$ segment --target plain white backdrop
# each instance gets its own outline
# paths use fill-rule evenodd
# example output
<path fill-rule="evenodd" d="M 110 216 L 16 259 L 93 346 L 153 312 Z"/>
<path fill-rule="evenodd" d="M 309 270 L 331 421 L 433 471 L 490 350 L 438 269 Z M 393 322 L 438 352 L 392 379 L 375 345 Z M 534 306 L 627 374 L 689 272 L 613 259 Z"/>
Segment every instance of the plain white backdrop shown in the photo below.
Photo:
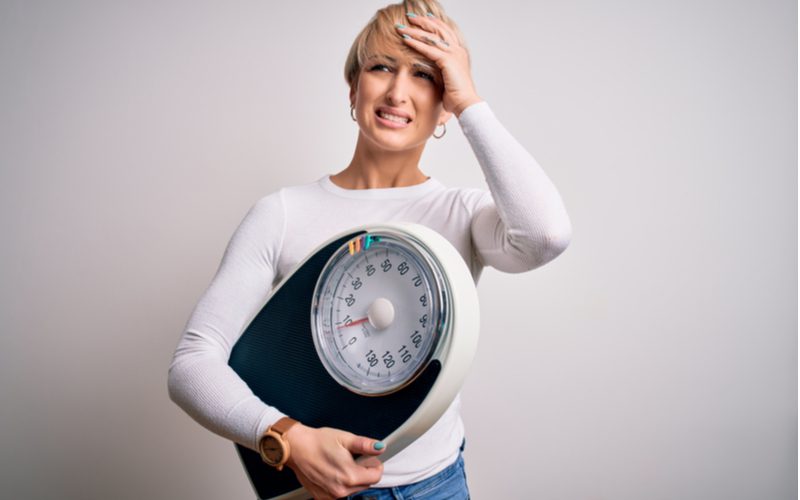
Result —
<path fill-rule="evenodd" d="M 477 359 L 463 391 L 467 472 L 474 499 L 627 500 L 793 499 L 797 494 L 797 3 L 788 0 L 556 1 L 451 1 L 443 4 L 464 32 L 472 52 L 475 86 L 511 133 L 532 152 L 560 190 L 575 227 L 571 246 L 556 261 L 530 273 L 511 275 L 487 268 L 480 282 L 482 333 Z M 215 271 L 228 239 L 252 203 L 282 186 L 308 182 L 343 169 L 350 159 L 358 130 L 350 118 L 342 65 L 353 38 L 382 2 L 1 1 L 0 6 L 0 225 L 0 497 L 12 499 L 252 499 L 253 494 L 231 444 L 201 428 L 167 399 L 166 376 L 171 355 L 189 313 Z M 486 187 L 479 167 L 454 119 L 443 141 L 430 141 L 421 169 L 449 186 Z"/>

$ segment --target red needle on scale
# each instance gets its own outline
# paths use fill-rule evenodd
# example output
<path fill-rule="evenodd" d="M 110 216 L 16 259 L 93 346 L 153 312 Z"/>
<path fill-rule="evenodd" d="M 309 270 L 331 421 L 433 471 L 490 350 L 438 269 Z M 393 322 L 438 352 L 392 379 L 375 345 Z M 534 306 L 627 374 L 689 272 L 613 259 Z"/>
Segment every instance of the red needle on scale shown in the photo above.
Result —
<path fill-rule="evenodd" d="M 338 326 L 339 329 L 363 323 L 369 320 L 369 319 L 370 318 L 366 317 L 361 319 L 353 321 L 348 324 Z"/>

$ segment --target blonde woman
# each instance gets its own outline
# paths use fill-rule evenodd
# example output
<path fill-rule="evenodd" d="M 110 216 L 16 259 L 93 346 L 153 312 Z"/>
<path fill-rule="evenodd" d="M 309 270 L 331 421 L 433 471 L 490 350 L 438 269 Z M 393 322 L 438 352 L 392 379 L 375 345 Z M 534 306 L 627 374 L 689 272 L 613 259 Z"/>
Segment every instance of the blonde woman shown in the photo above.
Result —
<path fill-rule="evenodd" d="M 291 450 L 287 465 L 314 498 L 469 498 L 462 457 L 464 438 L 459 396 L 435 425 L 410 446 L 383 464 L 359 465 L 353 459 L 354 454 L 380 455 L 386 448 L 370 436 L 358 436 L 337 429 L 309 427 L 256 397 L 226 362 L 249 317 L 262 306 L 270 292 L 264 283 L 276 284 L 315 247 L 334 234 L 355 226 L 392 221 L 409 221 L 426 225 L 446 237 L 460 252 L 477 282 L 483 267 L 488 266 L 515 274 L 537 268 L 559 255 L 567 246 L 572 229 L 558 192 L 534 158 L 505 130 L 476 90 L 471 76 L 469 56 L 459 29 L 435 0 L 407 1 L 380 9 L 357 37 L 346 60 L 345 77 L 349 86 L 350 117 L 360 129 L 352 160 L 343 170 L 306 184 L 284 188 L 257 201 L 232 236 L 217 273 L 190 318 L 175 353 L 169 374 L 169 396 L 197 421 L 214 432 L 255 451 L 268 428 L 281 428 Z M 447 188 L 420 170 L 419 161 L 428 139 L 444 137 L 454 115 L 469 142 L 490 189 Z"/>

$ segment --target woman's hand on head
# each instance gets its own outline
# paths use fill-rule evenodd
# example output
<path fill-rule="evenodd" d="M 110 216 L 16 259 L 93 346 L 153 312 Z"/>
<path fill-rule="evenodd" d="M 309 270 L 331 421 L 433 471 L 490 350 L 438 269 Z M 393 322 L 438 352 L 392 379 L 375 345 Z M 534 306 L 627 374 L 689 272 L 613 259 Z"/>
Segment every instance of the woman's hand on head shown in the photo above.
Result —
<path fill-rule="evenodd" d="M 444 87 L 442 100 L 445 111 L 453 112 L 458 117 L 465 108 L 482 100 L 477 94 L 471 75 L 468 52 L 458 41 L 458 37 L 448 25 L 441 20 L 433 16 L 417 14 L 406 17 L 411 26 L 396 29 L 400 35 L 408 35 L 403 38 L 404 43 L 435 63 L 442 73 Z"/>
<path fill-rule="evenodd" d="M 287 466 L 291 468 L 304 488 L 317 500 L 325 500 L 345 497 L 367 488 L 380 481 L 384 465 L 377 459 L 370 459 L 356 463 L 354 455 L 378 456 L 384 452 L 385 448 L 375 449 L 376 440 L 355 435 L 346 431 L 330 428 L 313 428 L 297 423 L 284 434 L 290 446 L 290 454 Z"/>

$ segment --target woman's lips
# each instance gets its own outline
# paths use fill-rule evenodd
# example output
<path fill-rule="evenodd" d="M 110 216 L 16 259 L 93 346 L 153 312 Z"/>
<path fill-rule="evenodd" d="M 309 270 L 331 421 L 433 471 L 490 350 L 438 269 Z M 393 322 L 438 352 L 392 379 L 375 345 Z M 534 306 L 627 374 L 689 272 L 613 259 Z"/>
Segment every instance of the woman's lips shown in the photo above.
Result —
<path fill-rule="evenodd" d="M 409 126 L 410 120 L 408 122 L 396 121 L 391 120 L 381 117 L 381 110 L 377 110 L 375 114 L 378 122 L 386 127 L 399 129 L 400 128 L 405 128 Z M 384 112 L 386 114 L 392 114 L 390 113 Z M 397 114 L 393 116 L 398 116 Z"/>

